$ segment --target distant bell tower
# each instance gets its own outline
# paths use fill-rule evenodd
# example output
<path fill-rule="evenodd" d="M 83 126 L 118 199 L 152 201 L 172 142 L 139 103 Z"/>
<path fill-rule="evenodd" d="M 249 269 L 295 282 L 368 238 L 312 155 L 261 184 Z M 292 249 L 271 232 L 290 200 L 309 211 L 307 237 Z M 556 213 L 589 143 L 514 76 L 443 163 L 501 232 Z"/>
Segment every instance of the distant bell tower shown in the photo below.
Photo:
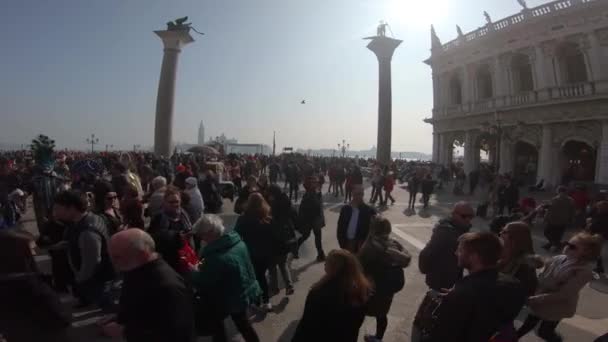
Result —
<path fill-rule="evenodd" d="M 201 120 L 198 132 L 198 144 L 201 145 L 205 144 L 205 128 L 203 122 Z"/>

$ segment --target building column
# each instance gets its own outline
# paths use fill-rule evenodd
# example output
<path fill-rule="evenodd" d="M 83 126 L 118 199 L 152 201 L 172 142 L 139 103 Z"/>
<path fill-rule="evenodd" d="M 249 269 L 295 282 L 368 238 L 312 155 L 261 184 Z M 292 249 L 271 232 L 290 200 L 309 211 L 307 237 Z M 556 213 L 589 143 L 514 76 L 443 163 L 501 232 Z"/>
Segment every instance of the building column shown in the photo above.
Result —
<path fill-rule="evenodd" d="M 548 86 L 547 81 L 547 70 L 545 62 L 545 56 L 542 47 L 538 45 L 534 46 L 535 54 L 535 62 L 534 66 L 535 74 L 535 89 L 539 90 L 544 88 Z"/>
<path fill-rule="evenodd" d="M 468 65 L 464 65 L 462 68 L 462 102 L 463 104 L 472 102 L 473 97 L 471 94 L 471 81 L 469 73 L 469 69 Z"/>
<path fill-rule="evenodd" d="M 506 83 L 505 78 L 505 71 L 500 56 L 495 56 L 493 65 L 494 69 L 494 97 L 503 96 L 510 92 L 510 89 Z"/>
<path fill-rule="evenodd" d="M 551 126 L 545 124 L 542 127 L 542 138 L 540 151 L 539 155 L 538 174 L 538 182 L 543 178 L 545 187 L 552 186 L 553 178 L 553 172 L 555 157 L 553 154 L 554 150 L 552 142 L 552 131 Z"/>
<path fill-rule="evenodd" d="M 507 139 L 503 137 L 500 142 L 499 167 L 499 173 L 504 174 L 513 172 L 513 159 L 512 142 Z"/>
<path fill-rule="evenodd" d="M 477 168 L 475 164 L 474 151 L 475 147 L 474 149 L 473 135 L 471 131 L 465 131 L 464 152 L 464 170 L 466 175 L 469 175 L 469 173 Z"/>
<path fill-rule="evenodd" d="M 587 35 L 589 43 L 589 48 L 587 49 L 587 53 L 590 71 L 589 76 L 589 80 L 597 81 L 602 79 L 601 60 L 601 47 L 595 32 L 591 32 Z"/>
<path fill-rule="evenodd" d="M 433 135 L 432 157 L 432 162 L 434 163 L 438 163 L 440 159 L 439 160 L 440 141 L 439 137 L 439 133 L 434 132 Z"/>
<path fill-rule="evenodd" d="M 164 52 L 158 89 L 156 108 L 155 135 L 154 136 L 154 152 L 158 155 L 169 157 L 173 152 L 171 147 L 172 143 L 173 112 L 178 59 L 179 54 L 183 46 L 194 41 L 190 34 L 189 29 L 154 31 L 162 40 L 164 47 Z"/>
<path fill-rule="evenodd" d="M 608 121 L 601 121 L 602 129 L 602 135 L 600 144 L 597 153 L 596 160 L 596 164 L 598 165 L 595 179 L 596 183 L 604 184 L 608 184 Z"/>

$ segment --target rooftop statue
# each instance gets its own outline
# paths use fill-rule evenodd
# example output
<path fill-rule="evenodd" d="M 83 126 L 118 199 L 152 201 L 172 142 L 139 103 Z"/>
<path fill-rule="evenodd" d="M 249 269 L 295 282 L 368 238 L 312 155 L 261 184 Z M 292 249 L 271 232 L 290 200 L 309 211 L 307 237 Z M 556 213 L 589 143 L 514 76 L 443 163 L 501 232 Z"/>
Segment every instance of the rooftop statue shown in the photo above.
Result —
<path fill-rule="evenodd" d="M 485 12 L 483 13 L 485 17 L 487 24 L 492 24 L 492 20 L 490 16 L 487 11 L 483 11 Z"/>
<path fill-rule="evenodd" d="M 438 36 L 437 35 L 433 25 L 431 25 L 431 36 L 432 48 L 437 48 L 442 46 L 441 42 Z"/>
<path fill-rule="evenodd" d="M 523 7 L 524 11 L 526 9 L 528 9 L 528 7 L 526 1 L 527 0 L 517 0 L 519 4 Z"/>
<path fill-rule="evenodd" d="M 464 36 L 463 32 L 459 25 L 456 25 L 456 28 L 458 35 L 459 38 Z"/>

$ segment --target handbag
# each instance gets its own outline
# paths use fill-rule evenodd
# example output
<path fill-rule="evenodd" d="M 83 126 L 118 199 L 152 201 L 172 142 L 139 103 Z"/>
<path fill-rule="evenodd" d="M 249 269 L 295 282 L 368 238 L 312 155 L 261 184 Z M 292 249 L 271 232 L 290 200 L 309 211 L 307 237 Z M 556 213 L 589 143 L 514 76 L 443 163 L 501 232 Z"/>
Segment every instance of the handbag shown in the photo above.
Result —
<path fill-rule="evenodd" d="M 438 310 L 440 306 L 442 301 L 442 297 L 436 295 L 436 291 L 429 290 L 426 294 L 417 312 L 413 323 L 421 332 L 423 337 L 427 337 L 435 327 L 438 315 Z"/>

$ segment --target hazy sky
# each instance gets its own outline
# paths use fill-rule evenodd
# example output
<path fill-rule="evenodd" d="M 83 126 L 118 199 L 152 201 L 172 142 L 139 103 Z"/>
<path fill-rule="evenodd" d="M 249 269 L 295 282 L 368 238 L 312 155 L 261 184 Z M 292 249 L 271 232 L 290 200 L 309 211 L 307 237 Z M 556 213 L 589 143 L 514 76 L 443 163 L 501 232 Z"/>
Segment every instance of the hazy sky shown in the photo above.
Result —
<path fill-rule="evenodd" d="M 245 143 L 272 143 L 272 131 L 277 130 L 277 145 L 307 148 L 333 147 L 344 138 L 356 149 L 367 149 L 376 143 L 377 111 L 377 60 L 361 38 L 374 34 L 379 19 L 388 20 L 395 37 L 404 40 L 393 58 L 393 150 L 431 152 L 432 128 L 421 120 L 431 115 L 432 103 L 431 69 L 422 61 L 430 55 L 430 23 L 434 24 L 443 43 L 456 37 L 455 23 L 466 32 L 484 25 L 483 11 L 487 10 L 495 20 L 516 13 L 521 9 L 516 0 L 85 0 L 1 0 L 0 10 L 0 143 L 27 143 L 35 134 L 44 133 L 56 139 L 59 146 L 86 148 L 85 137 L 94 132 L 102 143 L 125 148 L 134 144 L 151 145 L 153 140 L 154 115 L 162 52 L 161 40 L 151 31 L 164 28 L 167 21 L 188 14 L 195 28 L 206 33 L 182 51 L 179 62 L 175 104 L 174 136 L 176 141 L 195 142 L 200 119 L 205 121 L 207 136 L 224 133 Z M 530 8 L 547 1 L 528 0 Z"/>

